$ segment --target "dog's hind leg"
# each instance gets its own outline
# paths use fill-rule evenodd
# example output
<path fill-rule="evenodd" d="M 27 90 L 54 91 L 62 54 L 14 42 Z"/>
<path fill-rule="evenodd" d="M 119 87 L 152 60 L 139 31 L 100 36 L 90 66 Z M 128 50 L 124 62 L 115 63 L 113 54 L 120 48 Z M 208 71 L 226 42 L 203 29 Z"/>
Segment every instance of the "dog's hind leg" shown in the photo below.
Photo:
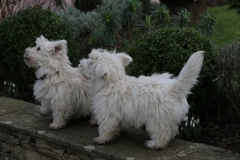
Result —
<path fill-rule="evenodd" d="M 90 125 L 93 126 L 97 126 L 97 124 L 98 126 L 97 121 L 94 114 L 92 112 L 92 115 L 90 119 Z"/>
<path fill-rule="evenodd" d="M 149 134 L 150 134 L 151 140 L 148 141 L 144 144 L 146 144 L 148 148 L 155 149 L 164 149 L 167 145 L 170 139 L 177 133 L 178 127 L 179 126 L 174 126 L 163 124 L 159 124 L 156 126 L 146 125 L 146 128 Z M 155 124 L 157 124 L 156 122 Z M 154 122 L 153 123 L 154 125 Z"/>
<path fill-rule="evenodd" d="M 99 137 L 96 137 L 92 140 L 95 142 L 99 144 L 103 144 L 108 142 L 110 141 L 120 132 L 119 121 L 116 117 L 110 116 L 105 117 L 99 124 L 99 128 L 98 129 L 99 133 Z"/>

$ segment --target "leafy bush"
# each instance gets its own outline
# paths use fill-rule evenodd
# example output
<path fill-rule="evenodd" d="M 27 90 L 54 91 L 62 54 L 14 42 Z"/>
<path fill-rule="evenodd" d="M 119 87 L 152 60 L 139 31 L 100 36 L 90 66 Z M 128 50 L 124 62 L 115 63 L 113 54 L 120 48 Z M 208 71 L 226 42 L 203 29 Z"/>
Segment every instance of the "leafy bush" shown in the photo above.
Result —
<path fill-rule="evenodd" d="M 240 115 L 240 42 L 235 42 L 228 46 L 226 46 L 220 49 L 219 53 L 217 56 L 218 67 L 219 73 L 219 77 L 223 88 L 228 97 L 235 109 L 238 115 Z"/>
<path fill-rule="evenodd" d="M 67 23 L 71 27 L 78 42 L 81 47 L 80 52 L 83 54 L 88 54 L 91 48 L 115 48 L 124 51 L 130 44 L 131 46 L 132 37 L 139 28 L 143 32 L 150 32 L 159 28 L 170 27 L 185 27 L 189 25 L 190 21 L 190 13 L 185 9 L 180 9 L 177 15 L 171 17 L 167 8 L 165 4 L 150 3 L 149 1 L 141 0 L 123 0 L 125 1 L 118 0 L 114 1 L 110 0 L 102 0 L 101 5 L 97 6 L 97 8 L 90 12 L 82 12 L 77 10 L 76 8 L 72 7 L 67 10 L 63 10 L 58 13 Z M 216 21 L 210 21 L 212 17 L 206 16 L 208 19 L 208 21 L 201 21 L 203 27 L 196 28 L 200 30 L 204 33 L 208 33 L 213 30 L 204 31 L 210 28 L 210 29 L 214 28 L 215 23 L 208 23 Z"/>
<path fill-rule="evenodd" d="M 8 83 L 15 83 L 18 89 L 19 96 L 24 97 L 32 90 L 32 86 L 35 78 L 33 69 L 28 69 L 23 60 L 23 54 L 25 49 L 30 46 L 34 46 L 35 44 L 36 37 L 43 35 L 50 40 L 56 40 L 63 39 L 67 40 L 70 60 L 74 63 L 78 61 L 78 51 L 77 46 L 74 40 L 73 40 L 71 31 L 67 25 L 66 22 L 52 12 L 48 10 L 44 10 L 40 8 L 32 8 L 23 10 L 14 15 L 9 18 L 4 19 L 0 24 L 0 51 L 1 55 L 0 64 L 0 68 L 4 81 Z M 3 87 L 3 80 L 1 84 Z"/>
<path fill-rule="evenodd" d="M 68 26 L 70 27 L 74 37 L 79 46 L 79 52 L 81 56 L 80 58 L 86 57 L 89 52 L 90 52 L 91 48 L 89 44 L 89 38 L 93 32 L 99 28 L 99 22 L 98 24 L 99 15 L 96 11 L 82 12 L 74 7 L 70 7 L 66 10 L 61 10 L 57 13 L 61 18 L 65 20 Z"/>
<path fill-rule="evenodd" d="M 184 65 L 187 61 L 191 54 L 197 51 L 201 50 L 205 50 L 205 58 L 203 67 L 199 79 L 198 77 L 199 83 L 191 90 L 192 94 L 188 98 L 189 103 L 191 107 L 190 112 L 204 120 L 208 114 L 215 115 L 211 112 L 215 110 L 216 103 L 214 100 L 216 94 L 217 86 L 215 79 L 216 79 L 215 66 L 215 60 L 212 49 L 212 44 L 202 35 L 198 32 L 193 29 L 187 28 L 164 28 L 148 33 L 136 35 L 134 41 L 133 40 L 133 45 L 129 47 L 127 53 L 132 56 L 133 60 L 128 69 L 128 73 L 135 76 L 144 75 L 150 75 L 157 72 L 157 73 L 168 72 L 173 74 L 177 76 Z"/>
<path fill-rule="evenodd" d="M 71 29 L 73 33 L 74 38 L 80 38 L 81 36 L 85 35 L 93 30 L 96 26 L 96 22 L 99 18 L 99 15 L 94 11 L 84 13 L 74 7 L 70 7 L 66 10 L 60 10 L 58 13 L 59 16 L 63 19 L 64 19 Z"/>

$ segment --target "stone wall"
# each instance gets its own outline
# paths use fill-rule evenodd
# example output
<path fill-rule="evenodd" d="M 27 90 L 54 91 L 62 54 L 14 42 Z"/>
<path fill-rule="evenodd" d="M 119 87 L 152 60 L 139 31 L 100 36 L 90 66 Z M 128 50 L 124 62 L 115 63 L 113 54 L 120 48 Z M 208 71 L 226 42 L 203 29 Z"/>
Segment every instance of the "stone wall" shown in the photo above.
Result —
<path fill-rule="evenodd" d="M 175 139 L 171 140 L 165 150 L 151 150 L 144 146 L 145 141 L 149 140 L 149 136 L 145 131 L 137 130 L 122 131 L 120 135 L 115 138 L 114 141 L 104 145 L 99 145 L 93 142 L 94 137 L 98 136 L 98 128 L 89 125 L 89 119 L 80 119 L 70 121 L 64 128 L 57 130 L 49 130 L 48 125 L 53 121 L 51 116 L 44 117 L 39 114 L 39 106 L 29 103 L 4 97 L 0 97 L 0 160 L 163 160 L 167 159 L 169 160 L 196 159 L 200 160 L 213 159 L 223 159 L 240 160 L 240 154 L 211 146 Z"/>
<path fill-rule="evenodd" d="M 51 144 L 51 143 L 39 138 L 17 132 L 11 131 L 5 128 L 1 127 L 0 128 L 0 160 L 13 160 L 17 159 L 22 160 L 58 160 L 62 159 L 67 160 L 78 160 L 83 159 L 85 160 L 92 159 L 89 155 L 80 154 L 75 151 L 75 152 L 70 149 L 63 146 L 59 146 L 55 144 Z"/>

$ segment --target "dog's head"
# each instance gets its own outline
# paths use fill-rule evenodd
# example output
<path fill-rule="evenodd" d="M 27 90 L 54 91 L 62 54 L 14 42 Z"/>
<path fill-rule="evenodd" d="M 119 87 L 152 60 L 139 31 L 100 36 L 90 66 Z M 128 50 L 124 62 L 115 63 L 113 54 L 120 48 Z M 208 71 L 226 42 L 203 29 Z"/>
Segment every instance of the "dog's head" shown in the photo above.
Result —
<path fill-rule="evenodd" d="M 66 40 L 52 41 L 48 41 L 44 36 L 40 36 L 40 37 L 36 39 L 35 44 L 36 42 L 36 46 L 31 48 L 29 47 L 25 49 L 24 58 L 24 60 L 26 64 L 28 67 L 38 69 L 42 67 L 47 67 L 49 66 L 54 68 L 61 63 L 66 63 L 70 64 L 70 62 L 67 55 L 67 42 Z"/>
<path fill-rule="evenodd" d="M 90 72 L 89 67 L 91 64 L 91 60 L 89 59 L 83 59 L 81 60 L 80 61 L 80 62 L 78 66 L 78 70 L 86 79 L 90 79 L 89 70 Z"/>
<path fill-rule="evenodd" d="M 91 53 L 89 55 L 89 59 L 84 59 L 80 61 L 79 69 L 82 74 L 86 77 L 91 79 L 92 80 L 99 78 L 104 78 L 104 79 L 112 82 L 118 80 L 124 76 L 125 76 L 125 67 L 131 63 L 132 62 L 132 58 L 124 53 L 120 53 L 116 54 L 116 52 L 110 52 L 106 50 L 97 49 L 93 49 Z"/>

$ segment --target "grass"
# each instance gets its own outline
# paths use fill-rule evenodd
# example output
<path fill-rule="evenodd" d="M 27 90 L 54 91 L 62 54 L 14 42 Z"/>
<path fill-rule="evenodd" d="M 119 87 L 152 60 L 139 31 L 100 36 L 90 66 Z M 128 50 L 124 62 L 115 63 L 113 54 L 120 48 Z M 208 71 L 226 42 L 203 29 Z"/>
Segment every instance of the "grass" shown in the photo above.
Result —
<path fill-rule="evenodd" d="M 210 8 L 208 8 L 208 11 L 212 12 L 215 15 L 217 19 L 217 23 L 215 27 L 216 31 L 215 35 L 212 38 L 213 41 L 215 46 L 217 47 L 221 47 L 229 44 L 234 41 L 236 41 L 240 39 L 240 14 L 237 14 L 236 9 L 228 9 L 229 6 L 227 4 L 226 6 L 222 6 Z"/>

